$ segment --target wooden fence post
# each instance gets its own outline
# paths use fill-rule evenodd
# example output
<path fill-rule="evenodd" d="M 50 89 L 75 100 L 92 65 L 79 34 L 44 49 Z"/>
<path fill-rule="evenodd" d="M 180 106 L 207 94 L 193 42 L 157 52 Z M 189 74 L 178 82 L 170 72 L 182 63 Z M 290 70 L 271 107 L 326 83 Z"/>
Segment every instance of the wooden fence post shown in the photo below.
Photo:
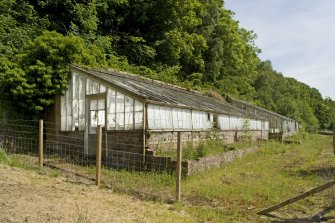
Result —
<path fill-rule="evenodd" d="M 43 119 L 40 119 L 39 122 L 39 166 L 42 167 L 43 167 L 44 160 L 43 149 Z"/>
<path fill-rule="evenodd" d="M 181 166 L 182 160 L 182 154 L 181 137 L 181 132 L 178 132 L 177 135 L 177 157 L 176 174 L 176 201 L 180 201 L 181 197 L 181 176 L 182 164 Z"/>
<path fill-rule="evenodd" d="M 97 128 L 97 139 L 96 156 L 96 185 L 99 186 L 100 186 L 101 172 L 101 156 L 102 138 L 102 127 L 99 125 Z"/>

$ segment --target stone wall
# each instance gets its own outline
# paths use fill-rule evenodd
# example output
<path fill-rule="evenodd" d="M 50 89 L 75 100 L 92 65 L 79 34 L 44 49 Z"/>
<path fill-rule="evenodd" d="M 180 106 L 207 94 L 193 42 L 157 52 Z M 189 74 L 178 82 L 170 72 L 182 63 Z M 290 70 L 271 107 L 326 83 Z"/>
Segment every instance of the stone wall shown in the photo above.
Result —
<path fill-rule="evenodd" d="M 214 156 L 208 157 L 200 158 L 196 160 L 187 161 L 188 165 L 187 166 L 187 175 L 191 175 L 214 167 L 218 167 L 225 163 L 227 163 L 233 161 L 234 159 L 242 157 L 248 154 L 253 153 L 259 150 L 259 148 L 257 147 L 253 147 L 249 148 L 234 150 L 226 152 L 221 155 Z"/>
<path fill-rule="evenodd" d="M 194 147 L 200 142 L 209 139 L 213 139 L 222 141 L 226 144 L 231 144 L 244 138 L 246 134 L 244 131 L 195 131 L 191 132 L 182 132 L 181 137 L 183 147 L 188 143 L 193 143 Z M 147 134 L 147 140 L 146 145 L 147 149 L 152 151 L 163 150 L 176 150 L 177 144 L 177 132 L 167 132 L 149 131 Z M 263 137 L 261 130 L 257 130 L 253 131 L 249 131 L 252 141 L 256 141 L 257 139 L 261 139 L 268 140 L 268 131 L 263 132 Z"/>
<path fill-rule="evenodd" d="M 195 160 L 190 160 L 182 161 L 182 175 L 185 176 L 193 175 L 200 172 L 208 169 L 215 168 L 219 167 L 226 163 L 230 162 L 237 158 L 239 158 L 251 153 L 257 152 L 260 149 L 257 147 L 252 147 L 248 148 L 229 151 L 224 153 L 220 155 L 205 157 Z M 147 157 L 147 161 L 146 165 L 149 170 L 170 172 L 171 173 L 176 171 L 176 166 L 177 162 L 170 157 L 156 156 L 152 156 L 148 158 Z"/>

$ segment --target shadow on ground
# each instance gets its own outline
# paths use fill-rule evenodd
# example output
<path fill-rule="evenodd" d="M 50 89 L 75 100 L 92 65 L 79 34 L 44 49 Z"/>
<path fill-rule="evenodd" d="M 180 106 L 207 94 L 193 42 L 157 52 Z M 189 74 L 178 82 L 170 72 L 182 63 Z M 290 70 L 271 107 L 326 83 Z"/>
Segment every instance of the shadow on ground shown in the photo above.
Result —
<path fill-rule="evenodd" d="M 335 177 L 335 166 L 333 167 L 321 167 L 315 168 L 308 170 L 304 170 L 298 171 L 298 173 L 300 176 L 317 175 L 327 179 L 334 179 Z"/>
<path fill-rule="evenodd" d="M 265 216 L 272 218 L 274 218 L 274 220 L 272 220 L 272 223 L 307 223 L 326 222 L 335 222 L 335 216 L 328 216 L 326 215 L 334 210 L 335 210 L 335 204 L 333 204 L 328 207 L 325 208 L 321 211 L 313 216 L 304 218 L 282 218 L 278 216 L 270 214 L 268 214 Z"/>

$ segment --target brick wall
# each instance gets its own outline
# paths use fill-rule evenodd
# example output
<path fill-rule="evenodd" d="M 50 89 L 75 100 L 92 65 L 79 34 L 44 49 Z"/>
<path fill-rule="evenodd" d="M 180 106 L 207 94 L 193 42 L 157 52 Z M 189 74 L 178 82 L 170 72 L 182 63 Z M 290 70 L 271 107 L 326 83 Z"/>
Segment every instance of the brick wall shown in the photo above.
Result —
<path fill-rule="evenodd" d="M 129 130 L 124 131 L 108 131 L 107 134 L 107 145 L 108 150 L 115 150 L 128 152 L 142 154 L 143 152 L 143 130 Z"/>
<path fill-rule="evenodd" d="M 79 162 L 79 163 L 88 159 L 84 153 L 84 132 L 75 131 L 73 132 L 60 132 L 56 133 L 54 130 L 50 131 L 46 128 L 44 136 L 44 146 L 45 152 L 44 152 L 46 157 L 54 156 L 62 158 L 69 160 L 75 160 Z"/>
<path fill-rule="evenodd" d="M 135 169 L 137 170 L 143 168 L 143 130 L 131 130 L 127 131 L 107 131 L 107 152 L 104 147 L 103 152 L 105 157 L 103 158 L 105 165 L 112 167 L 118 168 Z"/>

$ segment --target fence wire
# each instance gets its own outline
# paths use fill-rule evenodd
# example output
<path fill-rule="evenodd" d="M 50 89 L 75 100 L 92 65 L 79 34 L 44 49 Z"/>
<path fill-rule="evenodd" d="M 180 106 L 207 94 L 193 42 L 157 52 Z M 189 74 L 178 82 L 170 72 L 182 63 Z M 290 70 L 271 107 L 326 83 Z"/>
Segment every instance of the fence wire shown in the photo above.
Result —
<path fill-rule="evenodd" d="M 176 144 L 172 145 L 171 151 L 163 146 L 157 146 L 155 150 L 145 155 L 141 152 L 143 148 L 142 139 L 144 133 L 136 130 L 127 135 L 122 132 L 103 132 L 102 143 L 102 185 L 115 191 L 134 195 L 141 198 L 154 200 L 171 201 L 175 199 L 176 177 L 175 173 L 176 161 Z M 77 131 L 67 132 L 61 132 L 59 125 L 45 121 L 43 135 L 45 165 L 70 173 L 66 176 L 77 176 L 69 179 L 86 183 L 88 178 L 92 185 L 96 171 L 95 165 L 96 161 L 95 151 L 96 147 L 96 135 L 87 136 L 84 132 Z M 184 137 L 183 150 L 184 160 L 191 159 L 192 161 L 183 166 L 184 170 L 195 165 L 193 174 L 210 169 L 212 167 L 222 167 L 224 172 L 226 163 L 247 153 L 243 150 L 227 146 L 221 142 L 215 142 L 210 135 L 205 145 L 199 142 L 199 136 L 187 133 Z M 0 120 L 0 148 L 8 154 L 17 154 L 27 162 L 38 165 L 38 136 L 39 124 L 38 120 Z M 212 205 L 213 201 L 199 194 L 187 180 L 184 181 L 185 187 L 181 186 L 184 199 L 190 202 L 201 200 L 205 204 Z M 334 189 L 325 192 L 319 196 L 328 196 L 335 204 Z M 330 169 L 324 173 L 326 179 L 334 179 L 335 169 Z M 194 143 L 187 143 L 186 140 L 193 136 Z M 216 155 L 226 151 L 224 156 L 216 157 Z M 190 177 L 191 181 L 195 181 L 198 177 Z M 84 142 L 90 137 L 91 143 Z M 257 151 L 251 149 L 249 153 Z M 223 182 L 230 181 L 224 178 Z"/>
<path fill-rule="evenodd" d="M 38 120 L 8 120 L 2 119 L 0 122 L 0 148 L 7 154 L 18 154 L 23 159 L 27 162 L 31 164 L 37 164 L 38 160 L 37 161 L 38 149 Z"/>

